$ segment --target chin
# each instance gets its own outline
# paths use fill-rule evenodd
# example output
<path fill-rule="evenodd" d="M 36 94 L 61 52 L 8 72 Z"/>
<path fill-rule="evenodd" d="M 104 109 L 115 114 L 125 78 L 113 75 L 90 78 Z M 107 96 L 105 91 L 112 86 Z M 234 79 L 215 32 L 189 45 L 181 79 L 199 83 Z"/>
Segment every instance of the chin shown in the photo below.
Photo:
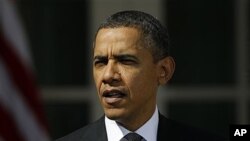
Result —
<path fill-rule="evenodd" d="M 104 112 L 107 117 L 112 120 L 116 120 L 116 121 L 121 119 L 124 118 L 125 113 L 123 113 L 125 112 L 120 109 L 104 109 Z"/>

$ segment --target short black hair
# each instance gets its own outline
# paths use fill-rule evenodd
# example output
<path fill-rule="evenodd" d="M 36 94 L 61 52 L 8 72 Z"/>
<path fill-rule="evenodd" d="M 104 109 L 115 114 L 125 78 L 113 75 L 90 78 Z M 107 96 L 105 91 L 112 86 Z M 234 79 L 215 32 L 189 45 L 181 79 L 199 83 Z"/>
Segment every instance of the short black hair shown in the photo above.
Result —
<path fill-rule="evenodd" d="M 99 30 L 105 28 L 111 28 L 128 27 L 132 27 L 138 29 L 142 36 L 142 41 L 151 52 L 155 62 L 156 62 L 168 56 L 169 56 L 169 50 L 170 52 L 169 45 L 169 39 L 167 29 L 160 23 L 161 22 L 151 15 L 140 11 L 130 10 L 128 11 L 122 11 L 114 14 L 108 17 L 107 18 L 99 27 L 97 31 L 95 36 L 97 36 Z"/>

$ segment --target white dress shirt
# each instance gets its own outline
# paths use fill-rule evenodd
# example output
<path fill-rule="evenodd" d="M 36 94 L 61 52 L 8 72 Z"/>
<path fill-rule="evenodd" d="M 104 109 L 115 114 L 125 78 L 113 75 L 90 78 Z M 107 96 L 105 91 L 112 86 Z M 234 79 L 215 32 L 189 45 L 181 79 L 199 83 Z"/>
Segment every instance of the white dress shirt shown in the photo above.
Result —
<path fill-rule="evenodd" d="M 157 105 L 154 113 L 152 116 L 145 124 L 134 132 L 140 135 L 147 141 L 157 141 L 157 134 L 159 119 L 159 115 Z M 105 123 L 108 140 L 109 141 L 120 141 L 120 139 L 124 137 L 127 134 L 131 132 L 116 122 L 117 121 L 111 120 L 105 116 Z"/>

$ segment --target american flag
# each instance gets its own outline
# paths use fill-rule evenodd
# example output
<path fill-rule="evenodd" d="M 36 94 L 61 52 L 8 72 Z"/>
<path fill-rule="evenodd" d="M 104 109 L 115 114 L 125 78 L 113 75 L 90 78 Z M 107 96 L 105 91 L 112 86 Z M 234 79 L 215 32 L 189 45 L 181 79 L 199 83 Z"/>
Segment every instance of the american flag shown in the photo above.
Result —
<path fill-rule="evenodd" d="M 39 94 L 37 86 L 36 87 L 33 71 L 31 58 L 29 52 L 29 47 L 25 33 L 20 21 L 14 0 L 0 0 L 0 68 L 0 141 L 49 141 L 49 138 L 47 130 L 47 126 L 43 112 Z"/>

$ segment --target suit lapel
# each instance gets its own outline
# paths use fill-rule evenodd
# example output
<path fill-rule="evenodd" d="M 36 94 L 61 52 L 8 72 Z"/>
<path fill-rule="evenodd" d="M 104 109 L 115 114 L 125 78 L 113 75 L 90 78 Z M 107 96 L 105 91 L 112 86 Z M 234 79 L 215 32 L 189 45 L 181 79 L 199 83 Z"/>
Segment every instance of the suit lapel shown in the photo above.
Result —
<path fill-rule="evenodd" d="M 159 113 L 159 121 L 158 128 L 157 137 L 157 141 L 164 141 L 166 139 L 167 135 L 166 134 L 168 133 L 167 129 L 168 131 L 167 123 L 167 119 L 165 119 L 165 117 Z"/>
<path fill-rule="evenodd" d="M 79 134 L 81 134 L 79 138 L 78 137 L 74 138 L 74 140 L 85 141 L 85 140 L 88 141 L 108 141 L 107 138 L 106 128 L 105 125 L 104 116 L 100 118 L 100 119 L 93 123 L 88 125 L 88 126 L 85 127 L 80 130 Z"/>
<path fill-rule="evenodd" d="M 95 141 L 108 141 L 107 138 L 107 136 L 105 124 L 104 115 L 102 118 L 98 120 L 95 127 L 96 127 L 95 131 L 92 132 L 96 132 L 95 136 L 92 138 L 95 138 Z"/>
<path fill-rule="evenodd" d="M 173 140 L 177 140 L 178 137 L 175 136 L 178 136 L 175 131 L 174 129 L 175 129 L 174 125 L 172 124 L 171 120 L 168 119 L 161 114 L 159 112 L 159 121 L 158 130 L 157 137 L 157 141 L 162 141 L 171 140 L 175 139 Z"/>

